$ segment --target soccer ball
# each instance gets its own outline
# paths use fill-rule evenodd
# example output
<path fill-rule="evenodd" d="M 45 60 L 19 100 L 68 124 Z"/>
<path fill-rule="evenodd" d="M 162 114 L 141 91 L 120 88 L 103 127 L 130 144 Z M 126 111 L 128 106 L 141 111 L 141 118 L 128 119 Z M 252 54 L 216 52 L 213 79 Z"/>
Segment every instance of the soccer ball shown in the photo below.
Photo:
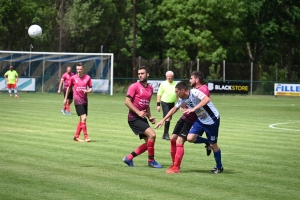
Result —
<path fill-rule="evenodd" d="M 37 38 L 41 36 L 42 34 L 42 29 L 39 25 L 33 24 L 35 25 L 31 25 L 28 30 L 28 33 L 31 38 Z"/>

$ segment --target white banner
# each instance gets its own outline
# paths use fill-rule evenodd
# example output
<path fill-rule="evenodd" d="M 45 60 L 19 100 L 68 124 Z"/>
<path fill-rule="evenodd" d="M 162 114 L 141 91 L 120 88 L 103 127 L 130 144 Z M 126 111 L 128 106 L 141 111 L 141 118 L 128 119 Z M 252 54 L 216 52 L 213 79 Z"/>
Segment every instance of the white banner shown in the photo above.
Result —
<path fill-rule="evenodd" d="M 17 84 L 17 89 L 20 91 L 35 91 L 35 78 L 19 78 Z M 7 84 L 5 79 L 4 78 L 0 78 L 0 90 L 7 90 Z"/>
<path fill-rule="evenodd" d="M 92 86 L 93 92 L 109 92 L 109 79 L 92 79 L 93 88 Z"/>
<path fill-rule="evenodd" d="M 300 96 L 300 84 L 289 84 L 275 83 L 274 86 L 274 95 L 277 96 Z"/>

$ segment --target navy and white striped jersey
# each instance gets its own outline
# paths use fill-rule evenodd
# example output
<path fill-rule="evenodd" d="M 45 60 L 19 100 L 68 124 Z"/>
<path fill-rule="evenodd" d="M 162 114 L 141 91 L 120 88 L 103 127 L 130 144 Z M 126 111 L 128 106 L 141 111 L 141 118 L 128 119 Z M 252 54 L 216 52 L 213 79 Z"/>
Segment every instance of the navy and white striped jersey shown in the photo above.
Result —
<path fill-rule="evenodd" d="M 202 107 L 196 110 L 195 112 L 200 122 L 204 124 L 210 125 L 214 123 L 214 121 L 218 119 L 219 117 L 219 113 L 217 109 L 213 104 L 214 103 L 210 102 L 209 103 Z M 191 89 L 190 92 L 189 97 L 186 99 L 184 99 L 180 98 L 175 106 L 177 107 L 175 108 L 180 108 L 181 104 L 184 103 L 187 107 L 191 109 L 193 108 L 201 102 L 201 101 L 206 95 L 202 92 L 197 89 Z"/>

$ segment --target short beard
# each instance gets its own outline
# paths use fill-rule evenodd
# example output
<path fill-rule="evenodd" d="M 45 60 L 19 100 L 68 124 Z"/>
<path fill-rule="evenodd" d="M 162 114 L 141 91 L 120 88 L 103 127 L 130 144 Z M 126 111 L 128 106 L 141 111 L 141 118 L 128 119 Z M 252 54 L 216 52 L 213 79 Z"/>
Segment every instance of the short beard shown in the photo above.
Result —
<path fill-rule="evenodd" d="M 147 83 L 147 79 L 142 79 L 144 80 L 140 80 L 141 83 Z"/>

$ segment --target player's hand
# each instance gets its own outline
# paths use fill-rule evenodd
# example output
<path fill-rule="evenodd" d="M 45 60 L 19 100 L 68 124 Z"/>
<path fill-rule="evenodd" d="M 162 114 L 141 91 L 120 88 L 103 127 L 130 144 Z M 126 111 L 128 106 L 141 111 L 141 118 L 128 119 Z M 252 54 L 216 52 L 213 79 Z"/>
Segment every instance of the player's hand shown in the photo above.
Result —
<path fill-rule="evenodd" d="M 147 110 L 144 110 L 140 111 L 137 113 L 139 117 L 144 118 L 148 115 L 146 111 Z"/>
<path fill-rule="evenodd" d="M 182 113 L 187 114 L 189 114 L 190 113 L 195 111 L 192 109 L 187 109 Z"/>
<path fill-rule="evenodd" d="M 164 122 L 164 120 L 160 120 L 162 121 L 158 122 L 156 126 L 154 127 L 155 129 L 160 128 L 163 126 Z"/>
<path fill-rule="evenodd" d="M 58 94 L 62 93 L 60 92 L 62 91 L 58 90 Z"/>
<path fill-rule="evenodd" d="M 63 104 L 66 105 L 67 101 L 68 100 L 64 99 Z"/>
<path fill-rule="evenodd" d="M 160 106 L 157 106 L 157 111 L 160 112 Z"/>
<path fill-rule="evenodd" d="M 155 124 L 156 122 L 156 118 L 152 117 L 150 117 L 149 120 L 152 124 Z"/>

